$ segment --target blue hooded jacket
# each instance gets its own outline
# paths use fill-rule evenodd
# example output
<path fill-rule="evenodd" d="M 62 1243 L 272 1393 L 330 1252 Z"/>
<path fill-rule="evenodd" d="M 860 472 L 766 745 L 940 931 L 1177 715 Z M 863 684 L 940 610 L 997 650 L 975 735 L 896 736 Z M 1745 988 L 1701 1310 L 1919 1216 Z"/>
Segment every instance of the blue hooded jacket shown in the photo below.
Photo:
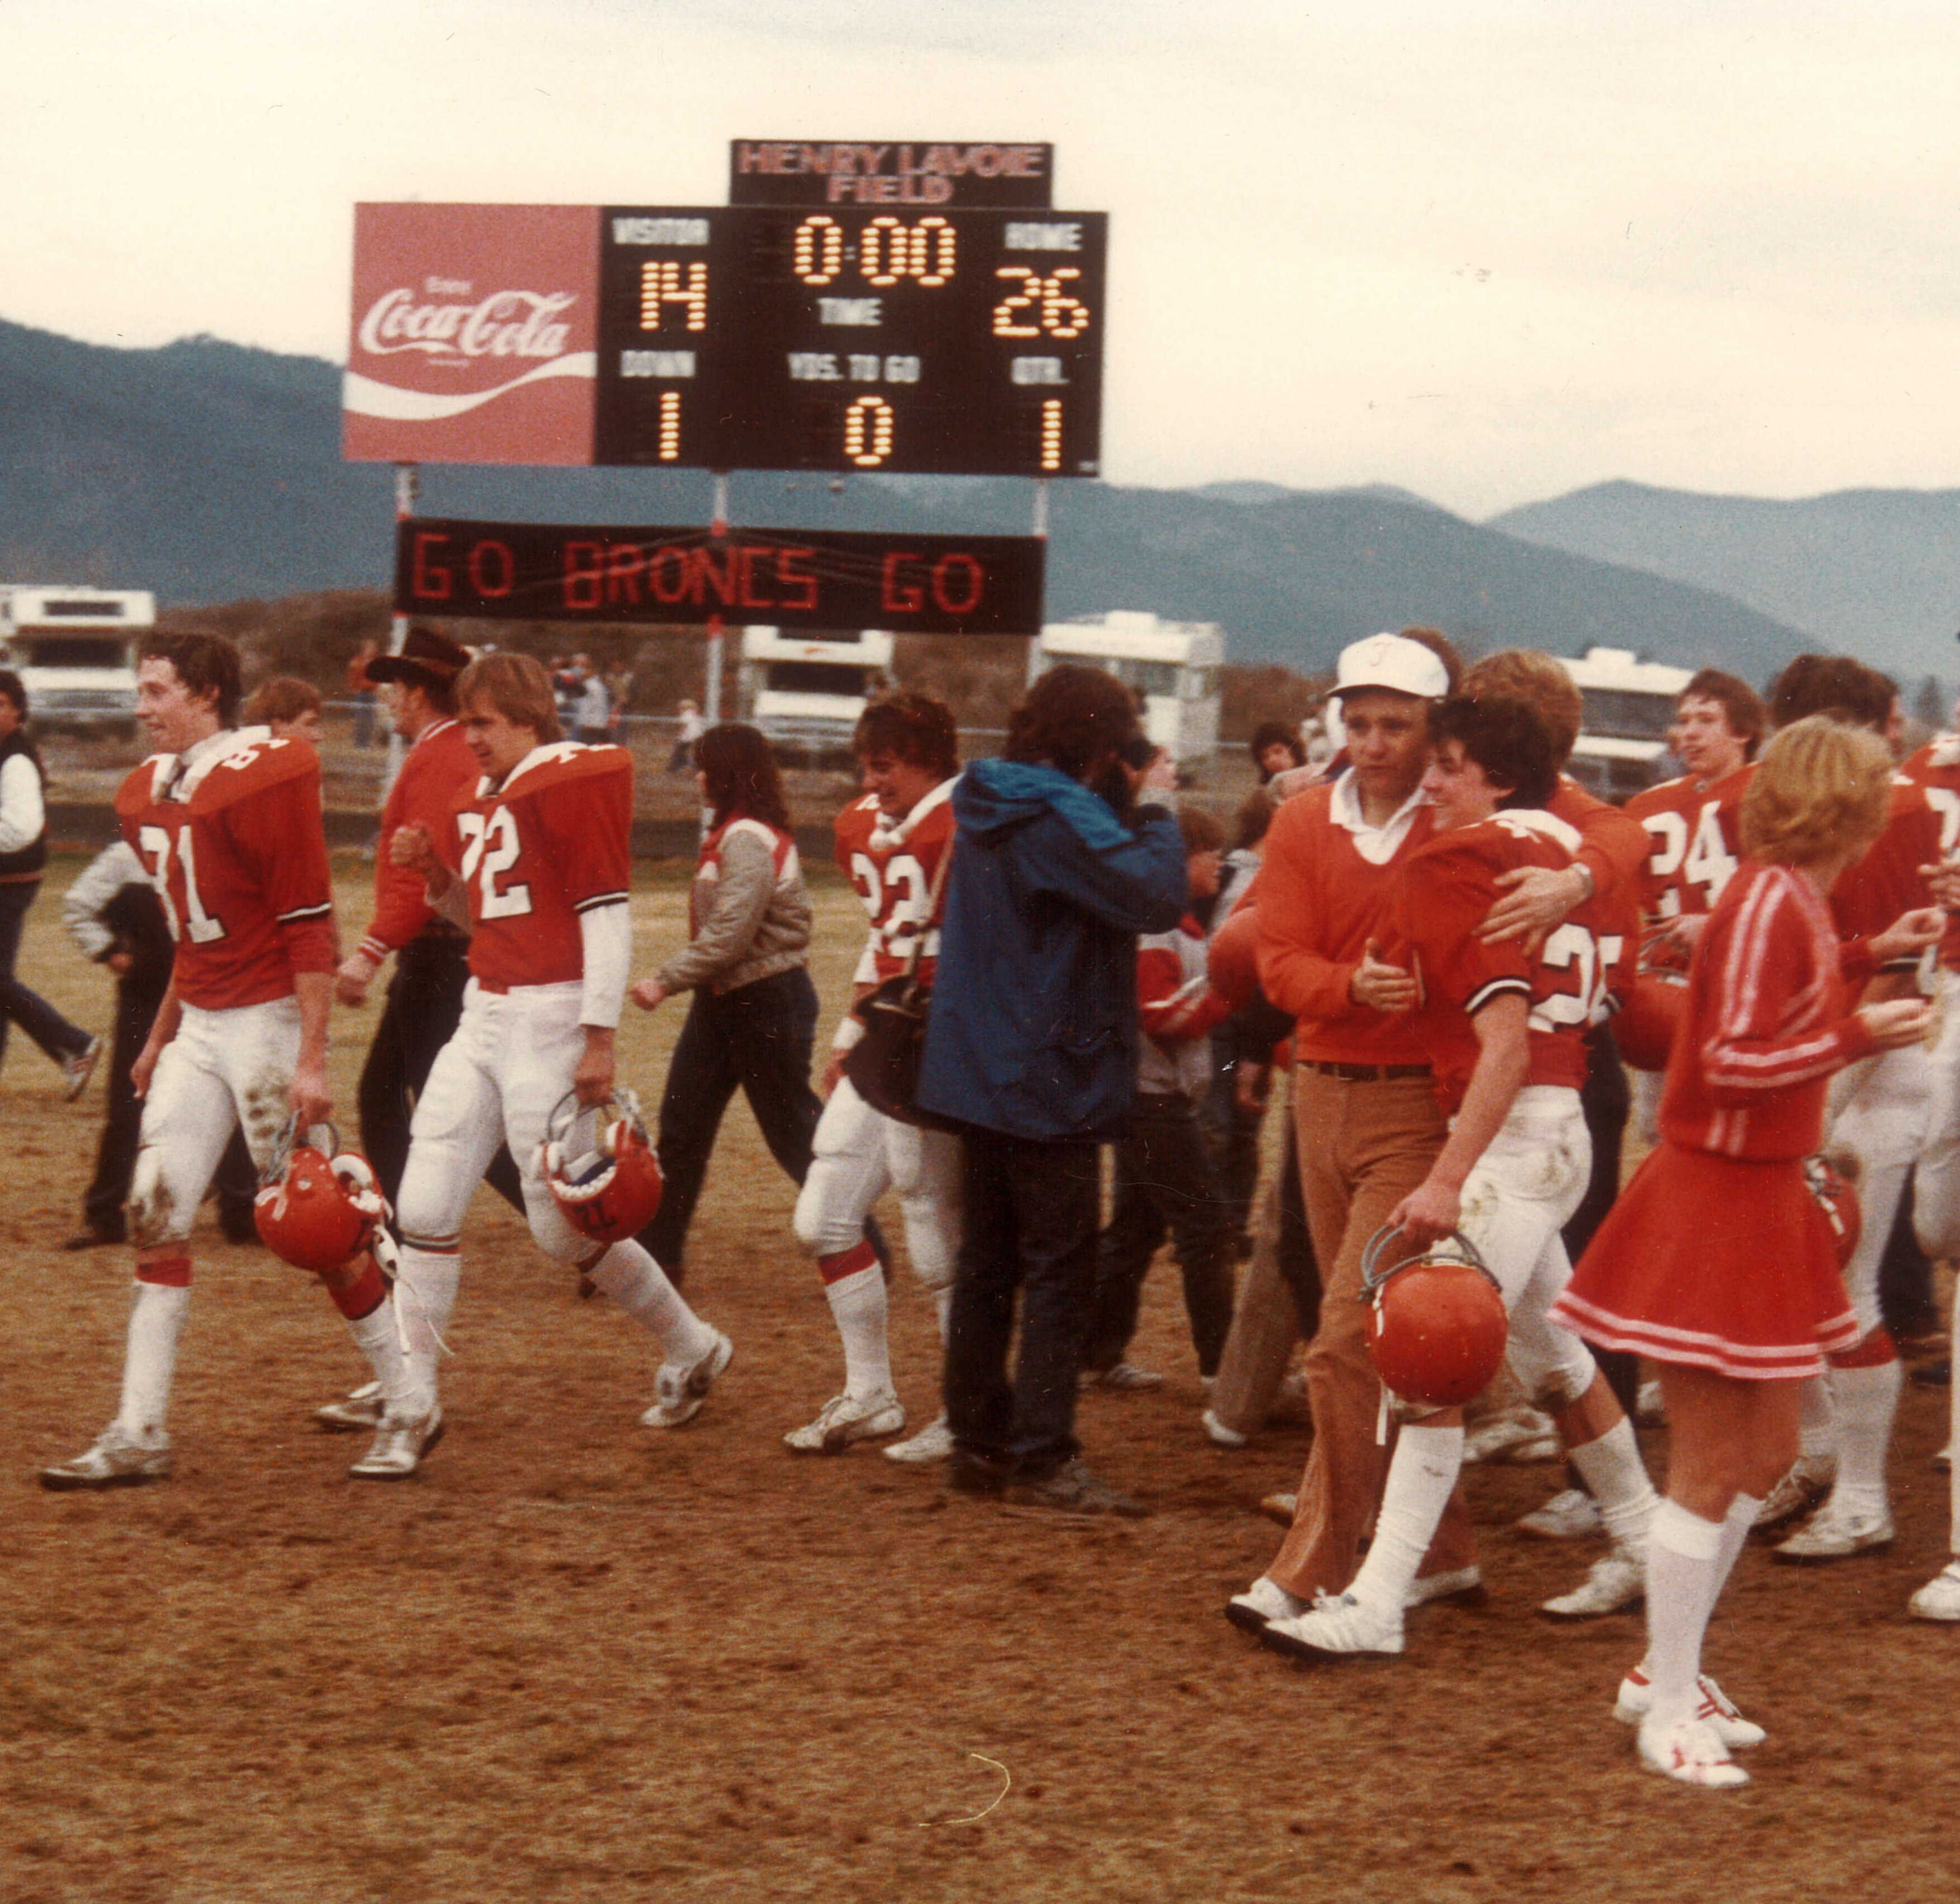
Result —
<path fill-rule="evenodd" d="M 1173 930 L 1187 903 L 1187 873 L 1182 839 L 1174 818 L 1162 807 L 1142 806 L 1127 825 L 1098 795 L 1052 766 L 988 758 L 967 767 L 951 797 L 958 828 L 918 1090 L 920 1105 L 934 1113 L 1008 1135 L 1029 1139 L 1103 1140 L 1125 1133 L 1134 1098 L 1138 1031 L 1136 935 Z"/>

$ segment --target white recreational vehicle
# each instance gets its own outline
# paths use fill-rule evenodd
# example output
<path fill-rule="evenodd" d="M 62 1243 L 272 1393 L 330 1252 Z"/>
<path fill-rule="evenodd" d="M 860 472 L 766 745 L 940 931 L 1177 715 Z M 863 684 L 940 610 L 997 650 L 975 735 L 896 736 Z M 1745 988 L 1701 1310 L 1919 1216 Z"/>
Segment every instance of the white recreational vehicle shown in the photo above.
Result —
<path fill-rule="evenodd" d="M 27 691 L 30 721 L 38 728 L 108 729 L 125 735 L 133 733 L 136 698 L 136 647 L 142 636 L 154 625 L 154 602 L 151 593 L 33 585 L 0 585 L 0 665 L 18 673 Z"/>
<path fill-rule="evenodd" d="M 1568 767 L 1573 777 L 1599 796 L 1621 801 L 1655 782 L 1680 694 L 1693 676 L 1691 669 L 1640 661 L 1633 650 L 1595 647 L 1580 659 L 1560 658 L 1581 692 L 1584 708 L 1583 726 Z"/>
<path fill-rule="evenodd" d="M 883 631 L 828 631 L 814 636 L 768 626 L 749 626 L 743 631 L 740 697 L 742 715 L 776 744 L 818 755 L 848 751 L 855 725 L 870 696 L 886 683 L 893 653 L 893 636 Z"/>
<path fill-rule="evenodd" d="M 1111 611 L 1103 615 L 1045 625 L 1031 659 L 1031 677 L 1061 662 L 1102 667 L 1144 697 L 1148 737 L 1180 763 L 1208 761 L 1216 752 L 1220 722 L 1219 668 L 1224 660 L 1224 636 L 1217 624 L 1169 622 L 1150 612 Z"/>

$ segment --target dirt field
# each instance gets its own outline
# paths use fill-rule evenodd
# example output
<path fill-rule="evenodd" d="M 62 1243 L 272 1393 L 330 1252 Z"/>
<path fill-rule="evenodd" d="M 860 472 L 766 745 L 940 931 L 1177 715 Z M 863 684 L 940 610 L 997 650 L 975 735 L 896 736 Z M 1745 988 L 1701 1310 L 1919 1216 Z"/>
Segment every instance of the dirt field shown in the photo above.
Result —
<path fill-rule="evenodd" d="M 788 1235 L 791 1195 L 741 1108 L 730 1119 L 696 1232 L 688 1294 L 737 1342 L 737 1362 L 696 1423 L 669 1435 L 639 1428 L 654 1368 L 645 1338 L 602 1302 L 584 1305 L 487 1192 L 476 1206 L 444 1391 L 453 1431 L 420 1477 L 390 1488 L 348 1480 L 360 1442 L 315 1432 L 309 1411 L 365 1372 L 311 1279 L 204 1232 L 173 1416 L 178 1470 L 164 1485 L 97 1496 L 44 1493 L 33 1468 L 81 1448 L 113 1412 L 129 1276 L 122 1251 L 61 1254 L 91 1160 L 102 1088 L 65 1107 L 52 1068 L 17 1038 L 0 1090 L 7 1451 L 0 1499 L 0 1896 L 10 1904 L 670 1899 L 1505 1900 L 1951 1897 L 1960 1867 L 1949 1821 L 1960 1633 L 1908 1620 L 1905 1598 L 1945 1558 L 1946 1484 L 1928 1464 L 1944 1432 L 1945 1391 L 1908 1386 L 1893 1477 L 1901 1540 L 1889 1553 L 1804 1572 L 1746 1556 L 1712 1638 L 1709 1664 L 1772 1733 L 1742 1794 L 1696 1794 L 1638 1772 L 1610 1702 L 1642 1642 L 1637 1618 L 1554 1628 L 1531 1609 L 1578 1578 L 1590 1553 L 1518 1539 L 1508 1523 L 1560 1485 L 1551 1467 L 1472 1470 L 1490 1604 L 1418 1614 L 1401 1661 L 1303 1670 L 1253 1648 L 1219 1616 L 1276 1543 L 1252 1504 L 1297 1472 L 1303 1442 L 1284 1433 L 1236 1454 L 1210 1447 L 1171 1271 L 1153 1277 L 1138 1357 L 1171 1377 L 1156 1394 L 1087 1397 L 1080 1424 L 1094 1467 L 1157 1506 L 1147 1522 L 1090 1528 L 1007 1515 L 862 1451 L 835 1461 L 791 1457 L 778 1439 L 832 1391 L 840 1360 L 815 1276 Z M 61 939 L 55 899 L 63 866 L 34 912 L 23 971 L 85 1023 L 106 1023 L 107 983 Z M 902 1396 L 924 1419 L 936 1409 L 930 1308 L 902 1273 L 893 1289 L 894 1356 Z M 861 927 L 848 892 L 822 892 L 826 1000 L 842 998 Z M 629 1026 L 624 1074 L 656 1096 L 681 1007 Z M 683 901 L 670 875 L 638 901 L 642 971 L 679 936 Z M 364 1022 L 343 1016 L 336 1086 L 350 1105 Z M 365 920 L 360 869 L 346 864 L 342 929 Z"/>

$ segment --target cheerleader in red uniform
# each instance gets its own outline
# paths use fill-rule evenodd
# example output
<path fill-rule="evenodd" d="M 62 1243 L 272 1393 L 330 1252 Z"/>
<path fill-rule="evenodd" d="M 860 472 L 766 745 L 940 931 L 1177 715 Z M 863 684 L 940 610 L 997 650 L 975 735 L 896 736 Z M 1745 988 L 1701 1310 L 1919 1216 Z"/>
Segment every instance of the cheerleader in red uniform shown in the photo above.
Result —
<path fill-rule="evenodd" d="M 1724 892 L 1696 949 L 1659 1116 L 1661 1140 L 1607 1218 L 1551 1313 L 1592 1343 L 1647 1356 L 1659 1363 L 1672 1437 L 1667 1496 L 1652 1520 L 1647 1564 L 1647 1657 L 1622 1683 L 1615 1715 L 1637 1727 L 1641 1762 L 1686 1784 L 1722 1788 L 1748 1782 L 1729 1752 L 1764 1737 L 1699 1669 L 1707 1623 L 1761 1500 L 1796 1453 L 1798 1384 L 1859 1335 L 1839 1273 L 1834 1232 L 1806 1186 L 1802 1159 L 1818 1147 L 1828 1076 L 1869 1052 L 1900 1047 L 1925 1035 L 1927 1008 L 1917 1000 L 1877 1003 L 1847 1016 L 1849 1000 L 1877 965 L 1933 943 L 1943 923 L 1936 911 L 1911 911 L 1876 939 L 1840 946 L 1825 895 L 1876 840 L 1883 826 L 1892 761 L 1876 736 L 1817 717 L 1794 723 L 1771 744 L 1742 806 L 1741 839 L 1747 860 Z"/>

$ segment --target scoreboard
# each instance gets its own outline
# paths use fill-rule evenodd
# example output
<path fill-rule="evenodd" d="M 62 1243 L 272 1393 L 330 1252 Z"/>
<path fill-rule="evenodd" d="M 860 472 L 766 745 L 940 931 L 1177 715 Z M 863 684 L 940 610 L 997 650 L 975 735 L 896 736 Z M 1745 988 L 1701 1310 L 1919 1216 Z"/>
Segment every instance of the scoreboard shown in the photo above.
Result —
<path fill-rule="evenodd" d="M 708 208 L 606 208 L 601 211 L 593 462 L 603 464 L 890 473 L 1092 476 L 1099 472 L 1107 215 L 949 205 L 943 208 L 744 205 Z"/>

